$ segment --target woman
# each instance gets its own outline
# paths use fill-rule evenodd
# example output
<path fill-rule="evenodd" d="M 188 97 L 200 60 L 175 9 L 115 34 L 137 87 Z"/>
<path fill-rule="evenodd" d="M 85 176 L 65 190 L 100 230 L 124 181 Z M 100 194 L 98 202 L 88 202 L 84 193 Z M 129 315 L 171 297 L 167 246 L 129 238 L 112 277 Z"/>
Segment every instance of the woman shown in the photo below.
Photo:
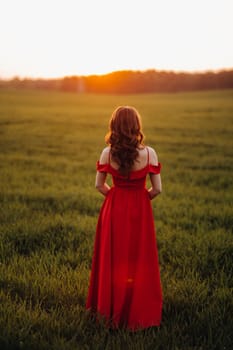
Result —
<path fill-rule="evenodd" d="M 114 328 L 122 326 L 132 330 L 159 325 L 161 320 L 162 304 L 162 295 L 159 270 L 158 258 L 152 209 L 150 200 L 157 196 L 161 192 L 160 163 L 154 150 L 150 147 L 146 147 L 143 142 L 144 136 L 142 132 L 140 116 L 135 107 L 121 106 L 114 111 L 110 120 L 110 130 L 105 139 L 109 146 L 104 149 L 97 164 L 96 187 L 105 197 L 100 213 L 97 225 L 91 275 L 86 307 L 96 314 L 103 316 L 110 326 Z M 107 173 L 112 174 L 113 186 L 111 187 L 105 182 Z M 146 190 L 146 175 L 150 174 L 151 188 Z"/>

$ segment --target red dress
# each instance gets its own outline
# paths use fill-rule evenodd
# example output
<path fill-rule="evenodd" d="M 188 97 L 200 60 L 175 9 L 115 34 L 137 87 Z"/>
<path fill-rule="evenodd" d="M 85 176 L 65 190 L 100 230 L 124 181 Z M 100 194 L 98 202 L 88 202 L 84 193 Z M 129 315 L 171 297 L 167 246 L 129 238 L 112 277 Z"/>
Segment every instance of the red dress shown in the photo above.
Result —
<path fill-rule="evenodd" d="M 156 166 L 150 165 L 148 156 L 148 165 L 138 171 L 131 171 L 128 178 L 123 177 L 120 173 L 109 164 L 101 164 L 97 161 L 97 170 L 112 174 L 113 184 L 104 201 L 101 209 L 96 230 L 93 259 L 86 308 L 104 317 L 112 328 L 123 326 L 132 330 L 160 325 L 162 309 L 162 295 L 155 231 L 152 208 L 148 192 L 145 187 L 147 173 L 160 174 L 161 163 Z"/>

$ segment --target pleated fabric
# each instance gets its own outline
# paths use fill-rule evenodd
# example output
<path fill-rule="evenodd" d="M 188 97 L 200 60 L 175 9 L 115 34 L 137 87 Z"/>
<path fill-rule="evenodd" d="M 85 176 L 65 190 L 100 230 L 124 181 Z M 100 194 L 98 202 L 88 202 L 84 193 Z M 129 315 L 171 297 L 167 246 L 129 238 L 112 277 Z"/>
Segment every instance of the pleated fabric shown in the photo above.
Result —
<path fill-rule="evenodd" d="M 114 328 L 123 327 L 134 330 L 160 325 L 162 310 L 162 295 L 156 237 L 152 208 L 148 192 L 145 187 L 147 173 L 159 174 L 161 169 L 160 163 L 156 166 L 149 164 L 141 170 L 131 171 L 127 179 L 109 164 L 101 164 L 97 161 L 97 171 L 109 173 L 112 175 L 113 185 L 105 198 L 101 208 L 97 224 L 88 294 L 86 304 L 86 308 L 95 314 L 100 316 L 107 321 L 107 325 Z"/>

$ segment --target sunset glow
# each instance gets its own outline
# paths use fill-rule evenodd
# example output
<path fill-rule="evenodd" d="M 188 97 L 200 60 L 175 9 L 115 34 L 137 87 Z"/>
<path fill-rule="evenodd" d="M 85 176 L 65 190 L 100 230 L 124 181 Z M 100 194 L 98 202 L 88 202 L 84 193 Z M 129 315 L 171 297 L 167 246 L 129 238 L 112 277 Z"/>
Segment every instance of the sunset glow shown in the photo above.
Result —
<path fill-rule="evenodd" d="M 28 77 L 58 77 L 69 75 L 101 74 L 122 69 L 142 70 L 149 69 L 181 70 L 190 71 L 227 68 L 233 67 L 233 51 L 232 42 L 233 25 L 232 16 L 233 4 L 232 0 L 162 0 L 126 1 L 100 0 L 96 1 L 92 0 L 81 1 L 77 0 L 43 0 L 39 1 L 23 0 L 0 1 L 1 5 L 0 38 L 0 77 L 7 78 L 15 76 Z"/>

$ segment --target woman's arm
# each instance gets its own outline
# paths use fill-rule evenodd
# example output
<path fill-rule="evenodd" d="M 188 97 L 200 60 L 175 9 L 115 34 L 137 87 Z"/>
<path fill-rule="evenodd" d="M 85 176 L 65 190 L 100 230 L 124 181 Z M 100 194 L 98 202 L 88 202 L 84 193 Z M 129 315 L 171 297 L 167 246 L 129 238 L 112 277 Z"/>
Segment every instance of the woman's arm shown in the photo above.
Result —
<path fill-rule="evenodd" d="M 99 172 L 97 171 L 96 177 L 96 181 L 95 186 L 98 191 L 105 196 L 106 196 L 108 192 L 110 189 L 109 185 L 105 182 L 107 174 L 105 173 Z"/>
<path fill-rule="evenodd" d="M 108 192 L 110 189 L 109 185 L 105 182 L 107 175 L 107 173 L 97 171 L 96 176 L 95 186 L 98 191 L 105 196 L 106 196 Z M 106 147 L 102 152 L 101 156 L 100 157 L 100 164 L 104 164 L 108 163 L 109 155 L 109 151 L 110 151 L 109 147 Z"/>
<path fill-rule="evenodd" d="M 148 191 L 149 193 L 150 199 L 152 199 L 154 198 L 162 192 L 162 186 L 160 174 L 150 174 L 150 178 L 152 186 Z"/>
<path fill-rule="evenodd" d="M 150 179 L 152 187 L 148 190 L 149 195 L 151 200 L 161 193 L 162 191 L 162 187 L 161 178 L 160 174 L 156 174 L 150 173 Z M 149 149 L 150 155 L 150 164 L 154 165 L 158 165 L 158 158 L 156 153 L 153 148 L 151 148 Z"/>

